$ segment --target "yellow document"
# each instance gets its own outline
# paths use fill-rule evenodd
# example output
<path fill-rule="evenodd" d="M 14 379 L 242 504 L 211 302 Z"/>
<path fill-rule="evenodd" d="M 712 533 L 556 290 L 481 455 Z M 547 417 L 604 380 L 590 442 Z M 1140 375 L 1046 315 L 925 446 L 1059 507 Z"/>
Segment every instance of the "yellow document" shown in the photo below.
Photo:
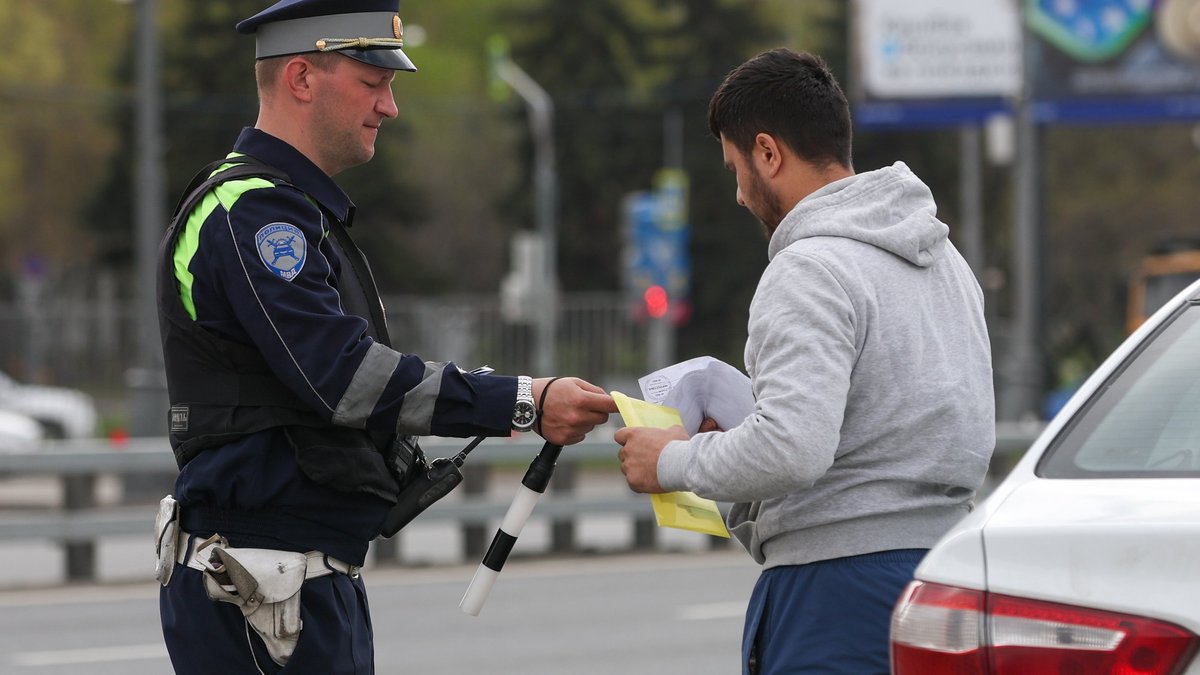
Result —
<path fill-rule="evenodd" d="M 722 516 L 714 501 L 702 498 L 689 491 L 650 495 L 658 526 L 689 530 L 726 538 L 730 537 Z M 610 392 L 616 403 L 626 426 L 637 427 L 667 428 L 682 424 L 681 417 L 676 409 L 649 403 L 614 391 Z"/>

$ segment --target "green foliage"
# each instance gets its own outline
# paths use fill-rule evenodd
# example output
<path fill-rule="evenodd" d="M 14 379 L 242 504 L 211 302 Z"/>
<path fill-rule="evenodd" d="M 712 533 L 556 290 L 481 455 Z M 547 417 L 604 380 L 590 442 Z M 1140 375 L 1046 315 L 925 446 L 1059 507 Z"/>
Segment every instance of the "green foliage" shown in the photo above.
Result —
<path fill-rule="evenodd" d="M 1053 357 L 1065 356 L 1084 348 L 1092 359 L 1102 358 L 1124 338 L 1125 283 L 1145 254 L 1163 238 L 1180 235 L 1196 238 L 1195 186 L 1200 183 L 1200 159 L 1192 126 L 1178 124 L 1153 126 L 1065 127 L 1045 132 L 1042 169 L 1045 204 L 1043 215 L 1045 278 L 1044 312 L 1047 319 L 1047 348 Z"/>
<path fill-rule="evenodd" d="M 5 26 L 6 43 L 5 58 L 0 61 L 0 144 L 6 151 L 0 157 L 0 245 L 10 269 L 25 256 L 38 256 L 48 261 L 52 275 L 88 261 L 92 253 L 91 242 L 78 231 L 79 201 L 71 196 L 88 193 L 96 185 L 94 166 L 116 150 L 116 138 L 106 123 L 106 110 L 110 100 L 103 90 L 110 81 L 114 47 L 127 40 L 127 8 L 90 0 L 49 0 L 33 3 L 11 0 L 0 2 L 0 24 Z"/>
<path fill-rule="evenodd" d="M 678 331 L 679 358 L 707 352 L 740 364 L 748 302 L 766 258 L 761 226 L 735 202 L 735 181 L 722 167 L 720 147 L 707 131 L 705 106 L 725 73 L 760 50 L 781 44 L 822 54 L 848 91 L 854 90 L 846 0 L 403 0 L 401 11 L 417 73 L 399 73 L 394 88 L 401 118 L 384 124 L 374 161 L 337 177 L 359 206 L 355 235 L 372 259 L 384 293 L 495 292 L 509 266 L 507 242 L 514 231 L 532 227 L 531 145 L 526 111 L 518 96 L 499 103 L 490 97 L 486 40 L 498 33 L 510 40 L 513 59 L 552 95 L 556 108 L 560 274 L 566 292 L 620 289 L 621 201 L 627 193 L 650 188 L 653 173 L 665 163 L 665 119 L 677 113 L 682 119 L 682 163 L 691 180 L 692 319 Z M 30 253 L 48 258 L 53 276 L 74 268 L 86 275 L 98 267 L 126 271 L 132 266 L 136 4 L 106 0 L 0 0 L 0 20 L 7 28 L 6 55 L 0 67 L 0 252 L 9 271 Z M 1192 195 L 1200 174 L 1200 156 L 1186 125 L 1045 129 L 1042 170 L 1047 348 L 1053 355 L 1106 354 L 1123 335 L 1123 281 L 1158 234 L 1194 229 Z M 227 151 L 241 128 L 254 123 L 253 39 L 233 32 L 235 22 L 264 8 L 268 0 L 158 1 L 164 99 L 168 207 L 199 165 Z M 855 167 L 865 171 L 905 160 L 931 187 L 954 238 L 959 234 L 957 130 L 857 133 Z M 988 167 L 984 174 L 986 263 L 1001 274 L 1009 268 L 1012 175 L 1006 167 Z M 1009 312 L 1011 283 L 989 293 L 988 315 L 1002 320 Z"/>
<path fill-rule="evenodd" d="M 650 188 L 653 173 L 665 164 L 665 119 L 676 112 L 683 117 L 683 166 L 691 178 L 690 223 L 692 230 L 692 320 L 680 333 L 680 354 L 711 353 L 740 363 L 748 301 L 764 261 L 765 244 L 753 220 L 735 204 L 735 184 L 722 167 L 720 147 L 706 130 L 706 102 L 725 73 L 754 53 L 767 37 L 759 21 L 760 3 L 713 0 L 596 0 L 584 3 L 545 1 L 528 3 L 502 15 L 513 46 L 513 59 L 549 92 L 555 103 L 560 196 L 559 243 L 561 284 L 569 291 L 620 288 L 621 204 L 626 193 Z M 521 180 L 506 205 L 508 216 L 518 222 L 529 222 L 531 183 Z M 530 142 L 526 137 L 519 156 L 530 157 Z M 513 115 L 520 120 L 525 111 L 514 108 Z"/>
<path fill-rule="evenodd" d="M 406 27 L 406 52 L 418 67 L 417 73 L 399 73 L 393 86 L 401 119 L 386 124 L 377 144 L 380 154 L 368 165 L 354 169 L 353 195 L 361 207 L 359 216 L 371 218 L 370 224 L 355 233 L 371 255 L 381 288 L 388 293 L 495 292 L 508 265 L 508 229 L 495 211 L 495 202 L 511 182 L 516 166 L 512 149 L 513 126 L 488 97 L 485 42 L 495 31 L 494 12 L 499 3 L 481 3 L 468 0 L 404 0 L 400 11 Z M 373 172 L 391 172 L 376 202 L 361 194 L 356 176 Z M 378 256 L 377 248 L 390 245 L 390 255 Z"/>
<path fill-rule="evenodd" d="M 256 113 L 256 96 L 253 75 L 253 40 L 237 34 L 232 28 L 237 21 L 263 8 L 259 0 L 226 0 L 222 2 L 190 3 L 157 3 L 158 46 L 164 60 L 158 65 L 163 105 L 162 122 L 166 169 L 165 192 L 160 198 L 169 210 L 193 174 L 204 164 L 227 153 L 241 127 L 252 124 Z M 110 157 L 101 189 L 89 196 L 85 224 L 100 242 L 99 263 L 127 274 L 132 270 L 134 238 L 133 215 L 137 186 L 130 181 L 136 170 L 135 97 L 123 96 L 111 110 L 110 122 L 125 151 Z M 121 42 L 120 59 L 114 75 L 114 85 L 123 92 L 137 91 L 136 40 L 132 34 Z M 169 214 L 163 213 L 164 229 Z M 131 13 L 136 9 L 132 5 L 125 9 Z"/>

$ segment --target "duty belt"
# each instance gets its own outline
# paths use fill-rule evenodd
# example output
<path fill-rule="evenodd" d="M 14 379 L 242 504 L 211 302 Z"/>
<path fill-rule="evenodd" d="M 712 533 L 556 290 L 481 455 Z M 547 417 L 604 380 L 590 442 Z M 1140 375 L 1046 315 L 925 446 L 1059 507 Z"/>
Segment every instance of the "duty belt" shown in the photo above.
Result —
<path fill-rule="evenodd" d="M 358 578 L 361 567 L 334 558 L 320 551 L 313 550 L 305 553 L 307 564 L 305 575 L 305 581 L 335 573 L 344 574 L 352 578 Z M 187 544 L 177 548 L 176 562 L 199 571 L 203 571 L 207 569 L 201 561 L 196 558 L 195 552 L 196 544 L 204 542 L 204 538 L 184 532 L 180 532 L 181 541 Z"/>

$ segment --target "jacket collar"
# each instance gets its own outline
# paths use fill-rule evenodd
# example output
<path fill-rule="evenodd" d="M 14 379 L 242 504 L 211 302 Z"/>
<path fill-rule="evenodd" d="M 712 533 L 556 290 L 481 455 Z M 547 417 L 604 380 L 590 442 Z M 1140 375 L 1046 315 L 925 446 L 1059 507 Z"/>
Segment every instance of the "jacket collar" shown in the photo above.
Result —
<path fill-rule="evenodd" d="M 263 131 L 247 126 L 242 130 L 235 145 L 234 151 L 248 155 L 284 171 L 296 187 L 314 199 L 334 217 L 347 227 L 351 224 L 355 207 L 350 199 L 332 179 L 300 152 L 287 143 Z"/>

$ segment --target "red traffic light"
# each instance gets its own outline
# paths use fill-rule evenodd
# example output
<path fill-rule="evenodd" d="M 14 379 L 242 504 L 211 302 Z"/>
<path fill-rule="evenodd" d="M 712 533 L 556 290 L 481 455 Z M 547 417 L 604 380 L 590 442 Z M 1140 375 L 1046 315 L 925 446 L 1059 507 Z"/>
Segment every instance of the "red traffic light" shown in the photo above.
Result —
<path fill-rule="evenodd" d="M 653 318 L 661 318 L 667 315 L 669 307 L 669 300 L 667 292 L 662 286 L 656 285 L 652 285 L 644 292 L 644 298 L 646 310 L 648 315 Z"/>

